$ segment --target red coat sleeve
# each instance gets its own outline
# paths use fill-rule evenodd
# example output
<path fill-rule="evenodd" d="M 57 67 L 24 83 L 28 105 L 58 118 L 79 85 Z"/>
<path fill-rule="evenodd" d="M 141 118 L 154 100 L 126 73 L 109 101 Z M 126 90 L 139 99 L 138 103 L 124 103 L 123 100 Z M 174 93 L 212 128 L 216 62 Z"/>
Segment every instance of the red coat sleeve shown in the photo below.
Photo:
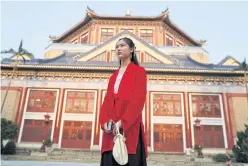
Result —
<path fill-rule="evenodd" d="M 124 114 L 121 119 L 121 124 L 124 131 L 125 132 L 127 132 L 132 125 L 135 124 L 139 117 L 142 116 L 142 112 L 146 98 L 147 88 L 147 79 L 146 72 L 144 68 L 139 68 L 139 69 L 135 77 L 135 84 L 134 86 L 135 88 L 133 92 L 134 95 L 132 95 L 129 103 Z"/>
<path fill-rule="evenodd" d="M 100 109 L 99 120 L 102 130 L 104 125 L 104 124 L 109 121 L 110 118 L 108 117 L 107 112 L 109 108 L 110 103 L 109 105 L 111 99 L 110 98 L 110 88 L 111 90 L 110 86 L 111 87 L 110 83 L 111 79 L 110 77 L 107 89 L 107 92 L 104 98 L 103 104 L 102 105 Z"/>

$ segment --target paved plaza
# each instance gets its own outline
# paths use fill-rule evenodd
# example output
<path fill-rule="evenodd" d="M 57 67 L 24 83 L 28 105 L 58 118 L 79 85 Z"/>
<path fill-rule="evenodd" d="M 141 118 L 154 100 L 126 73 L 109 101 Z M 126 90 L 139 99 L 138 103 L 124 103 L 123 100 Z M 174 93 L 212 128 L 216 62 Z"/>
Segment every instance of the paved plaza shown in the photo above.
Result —
<path fill-rule="evenodd" d="M 6 161 L 2 160 L 1 162 L 1 166 L 98 166 L 101 164 L 95 163 L 82 163 L 66 162 L 52 162 L 48 161 L 50 162 L 38 161 Z"/>
<path fill-rule="evenodd" d="M 100 164 L 98 163 L 83 163 L 67 162 L 50 162 L 34 161 L 6 161 L 2 160 L 1 162 L 1 166 L 100 166 Z M 148 166 L 152 166 L 154 165 L 150 165 Z"/>
<path fill-rule="evenodd" d="M 68 162 L 52 162 L 48 161 L 50 162 L 40 161 L 17 161 L 1 160 L 1 166 L 100 166 L 100 164 L 98 163 L 84 163 Z M 151 166 L 155 166 L 155 165 L 148 165 Z M 161 165 L 157 165 L 156 166 L 160 166 Z M 164 164 L 162 165 L 164 166 Z"/>

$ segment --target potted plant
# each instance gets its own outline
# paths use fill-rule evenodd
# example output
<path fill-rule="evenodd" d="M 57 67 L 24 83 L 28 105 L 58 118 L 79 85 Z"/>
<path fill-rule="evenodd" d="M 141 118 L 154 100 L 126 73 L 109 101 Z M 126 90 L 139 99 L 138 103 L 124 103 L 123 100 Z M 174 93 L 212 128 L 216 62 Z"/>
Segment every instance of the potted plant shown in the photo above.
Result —
<path fill-rule="evenodd" d="M 200 144 L 195 144 L 194 148 L 197 152 L 197 157 L 199 158 L 203 158 L 203 153 L 202 152 L 203 146 Z"/>

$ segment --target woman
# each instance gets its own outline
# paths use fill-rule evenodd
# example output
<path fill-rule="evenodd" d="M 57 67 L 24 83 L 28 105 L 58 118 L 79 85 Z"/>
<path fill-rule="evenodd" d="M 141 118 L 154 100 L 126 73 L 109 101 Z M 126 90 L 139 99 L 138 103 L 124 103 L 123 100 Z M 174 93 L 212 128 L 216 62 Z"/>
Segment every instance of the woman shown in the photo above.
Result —
<path fill-rule="evenodd" d="M 107 91 L 105 98 L 100 111 L 100 115 L 99 119 L 101 127 L 103 131 L 103 135 L 101 151 L 102 154 L 101 159 L 101 166 L 119 166 L 116 162 L 113 157 L 112 152 L 114 144 L 113 139 L 117 129 L 120 128 L 121 133 L 123 133 L 126 139 L 126 143 L 128 154 L 128 166 L 147 166 L 146 157 L 148 156 L 146 144 L 145 143 L 144 128 L 142 120 L 142 112 L 146 98 L 146 89 L 147 85 L 145 69 L 139 66 L 135 52 L 135 46 L 132 40 L 128 38 L 122 38 L 117 42 L 116 47 L 116 54 L 120 61 L 120 68 L 112 74 L 109 80 Z M 113 121 L 114 124 L 112 129 L 108 129 L 108 121 Z"/>

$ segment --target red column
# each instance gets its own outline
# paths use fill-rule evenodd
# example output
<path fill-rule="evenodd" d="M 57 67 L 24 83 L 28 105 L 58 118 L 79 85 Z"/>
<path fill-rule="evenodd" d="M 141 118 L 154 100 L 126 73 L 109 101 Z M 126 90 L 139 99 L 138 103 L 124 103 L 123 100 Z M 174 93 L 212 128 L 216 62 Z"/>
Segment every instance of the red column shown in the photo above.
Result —
<path fill-rule="evenodd" d="M 144 52 L 141 52 L 140 57 L 140 63 L 143 63 L 144 61 L 144 56 L 145 56 Z"/>
<path fill-rule="evenodd" d="M 62 88 L 61 87 L 60 92 L 58 104 L 57 112 L 55 116 L 55 127 L 54 131 L 53 140 L 54 143 L 58 143 L 59 138 L 59 134 L 61 126 L 61 119 L 63 111 L 64 98 L 65 90 L 66 89 Z"/>
<path fill-rule="evenodd" d="M 158 37 L 159 29 L 157 28 L 156 27 L 154 35 L 155 37 L 155 41 L 154 45 L 157 46 L 158 44 Z"/>
<path fill-rule="evenodd" d="M 152 126 L 151 121 L 151 111 L 150 109 L 152 100 L 151 102 L 151 93 L 149 90 L 147 93 L 147 101 L 148 105 L 147 108 L 148 106 L 147 115 L 149 117 L 145 120 L 147 120 L 146 126 L 147 126 L 146 132 L 147 136 L 147 146 L 151 147 L 151 124 Z"/>
<path fill-rule="evenodd" d="M 107 57 L 107 61 L 108 63 L 111 59 L 110 58 L 110 52 L 108 50 L 106 55 Z"/>
<path fill-rule="evenodd" d="M 99 114 L 102 102 L 101 103 L 102 99 L 102 95 L 103 91 L 99 89 L 98 88 L 97 95 L 97 99 L 96 97 L 97 102 L 96 102 L 97 104 L 95 116 L 94 132 L 93 143 L 93 145 L 99 145 L 100 133 L 100 129 L 99 118 Z"/>
<path fill-rule="evenodd" d="M 139 36 L 139 30 L 137 25 L 136 28 L 136 36 Z"/>
<path fill-rule="evenodd" d="M 99 37 L 99 27 L 97 25 L 96 30 L 95 34 L 96 32 L 95 37 L 95 44 L 100 44 L 100 40 L 101 40 Z"/>
<path fill-rule="evenodd" d="M 25 104 L 26 98 L 28 99 L 28 97 L 26 97 L 28 88 L 27 87 L 23 87 L 25 88 L 22 88 L 22 93 L 20 103 L 20 107 L 19 105 L 18 111 L 16 117 L 16 124 L 19 126 L 21 126 L 21 124 L 23 116 Z M 19 134 L 20 129 L 18 132 L 18 135 L 17 140 L 19 139 L 20 133 Z"/>
<path fill-rule="evenodd" d="M 181 102 L 184 102 L 184 113 L 185 125 L 186 141 L 186 146 L 187 148 L 191 148 L 192 146 L 192 141 L 191 128 L 191 124 L 190 113 L 189 109 L 190 111 L 189 104 L 189 99 L 188 95 L 189 96 L 188 92 L 184 92 L 183 95 L 184 93 L 184 101 Z"/>
<path fill-rule="evenodd" d="M 232 149 L 232 148 L 234 145 L 234 141 L 232 128 L 232 124 L 230 110 L 228 108 L 227 94 L 225 93 L 222 94 L 223 102 L 223 109 L 224 115 L 223 115 L 224 117 L 226 129 L 227 141 L 228 145 L 228 149 Z"/>

